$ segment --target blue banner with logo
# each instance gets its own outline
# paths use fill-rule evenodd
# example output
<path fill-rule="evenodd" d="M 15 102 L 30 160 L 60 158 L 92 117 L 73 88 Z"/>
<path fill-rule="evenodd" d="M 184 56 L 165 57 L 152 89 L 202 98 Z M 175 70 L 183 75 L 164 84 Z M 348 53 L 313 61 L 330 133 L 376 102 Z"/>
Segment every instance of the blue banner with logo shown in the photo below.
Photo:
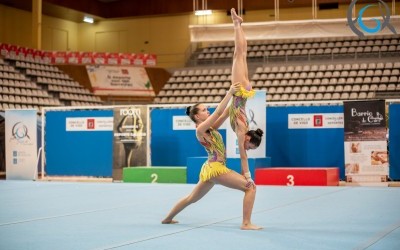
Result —
<path fill-rule="evenodd" d="M 343 113 L 343 106 L 315 106 L 311 107 L 264 107 L 266 114 L 266 132 L 267 130 L 265 155 L 271 158 L 272 166 L 277 167 L 339 167 L 342 179 L 344 176 Z M 186 166 L 188 157 L 203 157 L 207 155 L 204 149 L 197 140 L 193 123 L 185 114 L 185 108 L 153 108 L 150 113 L 151 121 L 151 165 L 156 166 Z M 220 132 L 226 142 L 226 129 L 220 129 Z"/>
<path fill-rule="evenodd" d="M 46 164 L 45 169 L 46 175 L 77 176 L 111 177 L 112 173 L 112 158 L 113 152 L 112 148 L 113 132 L 113 110 L 76 110 L 74 111 L 47 111 L 45 118 L 46 129 L 45 138 L 45 142 Z"/>
<path fill-rule="evenodd" d="M 389 175 L 391 179 L 399 181 L 400 179 L 400 156 L 399 158 L 400 152 L 400 103 L 389 104 L 389 127 L 388 140 L 389 148 L 388 146 L 389 158 Z"/>

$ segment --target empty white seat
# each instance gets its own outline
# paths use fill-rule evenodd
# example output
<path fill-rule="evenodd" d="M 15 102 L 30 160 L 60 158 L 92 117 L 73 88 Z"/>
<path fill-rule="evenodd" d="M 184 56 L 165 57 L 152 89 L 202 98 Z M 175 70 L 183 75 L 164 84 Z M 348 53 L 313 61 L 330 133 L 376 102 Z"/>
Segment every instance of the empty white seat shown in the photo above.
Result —
<path fill-rule="evenodd" d="M 343 89 L 344 92 L 350 92 L 352 90 L 352 86 L 350 85 L 345 85 Z"/>
<path fill-rule="evenodd" d="M 372 83 L 380 83 L 380 77 L 376 76 L 372 77 Z"/>
<path fill-rule="evenodd" d="M 343 90 L 343 85 L 336 85 L 335 88 L 335 92 L 342 92 Z"/>
<path fill-rule="evenodd" d="M 323 98 L 325 100 L 331 100 L 332 98 L 332 93 L 324 93 Z"/>
<path fill-rule="evenodd" d="M 346 100 L 349 99 L 349 93 L 347 92 L 343 92 L 341 95 L 340 99 L 342 100 Z"/>
<path fill-rule="evenodd" d="M 281 101 L 285 101 L 289 100 L 289 94 L 285 93 L 283 94 L 282 94 L 280 99 Z"/>
<path fill-rule="evenodd" d="M 334 100 L 339 100 L 341 95 L 340 93 L 336 92 L 334 94 L 333 92 L 331 99 Z"/>
<path fill-rule="evenodd" d="M 358 96 L 358 99 L 367 99 L 367 92 L 360 92 Z"/>
<path fill-rule="evenodd" d="M 388 84 L 387 87 L 387 91 L 395 91 L 396 89 L 396 85 L 391 83 L 392 84 Z"/>
<path fill-rule="evenodd" d="M 314 100 L 315 95 L 313 94 L 315 93 L 308 93 L 306 96 L 306 100 Z"/>
<path fill-rule="evenodd" d="M 362 86 L 361 84 L 361 88 L 360 91 L 365 91 L 365 92 L 369 91 L 369 87 L 371 87 L 367 84 L 363 84 Z"/>
<path fill-rule="evenodd" d="M 361 90 L 361 89 L 360 85 L 353 85 L 352 90 L 353 92 L 357 92 Z"/>
<path fill-rule="evenodd" d="M 358 99 L 358 92 L 351 92 L 349 98 L 349 99 L 353 100 Z"/>
<path fill-rule="evenodd" d="M 322 100 L 323 98 L 323 94 L 321 93 L 316 93 L 314 97 L 314 100 Z"/>
<path fill-rule="evenodd" d="M 297 94 L 293 93 L 291 95 L 290 93 L 289 100 L 291 101 L 295 101 L 297 98 Z"/>
<path fill-rule="evenodd" d="M 309 91 L 309 87 L 307 86 L 303 86 L 301 89 L 301 93 L 308 93 Z"/>
<path fill-rule="evenodd" d="M 301 93 L 297 96 L 297 100 L 302 101 L 300 100 L 305 100 L 306 98 L 306 94 L 302 93 Z"/>
<path fill-rule="evenodd" d="M 294 92 L 292 93 L 300 93 L 301 91 L 301 87 L 299 86 L 295 86 L 292 91 Z"/>
<path fill-rule="evenodd" d="M 272 98 L 272 101 L 280 101 L 281 97 L 281 95 L 279 94 L 274 94 Z"/>
<path fill-rule="evenodd" d="M 386 84 L 382 83 L 378 85 L 378 91 L 386 91 L 387 87 Z"/>
<path fill-rule="evenodd" d="M 335 85 L 328 85 L 326 89 L 327 92 L 334 92 L 335 90 Z"/>

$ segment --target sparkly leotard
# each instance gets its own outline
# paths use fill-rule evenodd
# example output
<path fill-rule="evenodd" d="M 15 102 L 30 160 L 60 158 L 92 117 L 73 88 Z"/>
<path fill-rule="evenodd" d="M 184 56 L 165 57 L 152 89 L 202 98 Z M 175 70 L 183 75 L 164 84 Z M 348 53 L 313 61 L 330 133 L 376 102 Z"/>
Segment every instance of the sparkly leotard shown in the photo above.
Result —
<path fill-rule="evenodd" d="M 255 91 L 251 89 L 252 90 L 246 90 L 245 88 L 241 87 L 241 89 L 234 94 L 236 95 L 233 96 L 231 104 L 229 108 L 230 123 L 233 130 L 234 131 L 236 131 L 236 128 L 239 122 L 243 123 L 247 128 L 248 124 L 245 108 L 246 106 L 247 99 L 252 97 L 255 95 Z"/>
<path fill-rule="evenodd" d="M 200 143 L 203 145 L 208 155 L 208 159 L 203 165 L 199 176 L 201 181 L 207 181 L 212 178 L 232 171 L 226 167 L 226 153 L 225 146 L 223 142 L 221 134 L 217 130 L 210 128 L 207 133 L 207 134 Z"/>

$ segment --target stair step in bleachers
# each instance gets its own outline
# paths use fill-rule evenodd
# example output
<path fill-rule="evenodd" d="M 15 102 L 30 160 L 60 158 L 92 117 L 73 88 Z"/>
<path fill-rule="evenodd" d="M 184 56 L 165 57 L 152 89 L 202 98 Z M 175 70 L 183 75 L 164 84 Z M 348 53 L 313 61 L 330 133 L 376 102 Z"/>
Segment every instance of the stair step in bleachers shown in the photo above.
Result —
<path fill-rule="evenodd" d="M 377 94 L 381 98 L 397 98 L 392 92 L 400 89 L 400 62 L 394 61 L 377 62 L 373 61 L 353 61 L 349 62 L 323 62 L 307 64 L 257 66 L 250 78 L 254 90 L 265 90 L 267 94 L 266 100 L 275 102 L 284 101 L 315 101 L 338 100 L 355 100 L 376 98 Z M 155 103 L 165 104 L 174 103 L 219 102 L 223 97 L 230 84 L 230 68 L 205 69 L 188 69 L 176 70 L 173 75 L 155 99 Z"/>
<path fill-rule="evenodd" d="M 278 168 L 276 167 L 270 168 L 256 169 L 255 174 L 255 183 L 259 185 L 273 185 L 296 186 L 339 186 L 339 168 L 332 167 L 330 168 L 304 167 L 282 167 Z"/>
<path fill-rule="evenodd" d="M 385 36 L 372 36 L 362 41 L 357 37 L 336 37 L 320 39 L 316 38 L 300 40 L 296 39 L 248 41 L 248 61 L 253 62 L 305 61 L 320 60 L 350 59 L 396 57 L 400 56 L 400 41 L 396 35 L 389 35 Z M 233 43 L 222 42 L 209 45 L 203 48 L 198 49 L 191 64 L 202 65 L 211 63 L 218 64 L 229 63 L 231 59 L 234 48 Z"/>

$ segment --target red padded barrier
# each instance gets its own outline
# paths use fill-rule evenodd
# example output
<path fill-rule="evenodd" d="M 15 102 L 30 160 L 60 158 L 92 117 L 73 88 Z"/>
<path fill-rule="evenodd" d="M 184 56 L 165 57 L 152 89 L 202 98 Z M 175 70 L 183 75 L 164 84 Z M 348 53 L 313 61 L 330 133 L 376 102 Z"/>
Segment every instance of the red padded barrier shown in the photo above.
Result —
<path fill-rule="evenodd" d="M 255 170 L 255 183 L 259 185 L 276 185 L 299 186 L 339 186 L 339 168 L 327 168 L 305 167 L 298 168 L 282 167 L 277 168 L 260 168 Z"/>

